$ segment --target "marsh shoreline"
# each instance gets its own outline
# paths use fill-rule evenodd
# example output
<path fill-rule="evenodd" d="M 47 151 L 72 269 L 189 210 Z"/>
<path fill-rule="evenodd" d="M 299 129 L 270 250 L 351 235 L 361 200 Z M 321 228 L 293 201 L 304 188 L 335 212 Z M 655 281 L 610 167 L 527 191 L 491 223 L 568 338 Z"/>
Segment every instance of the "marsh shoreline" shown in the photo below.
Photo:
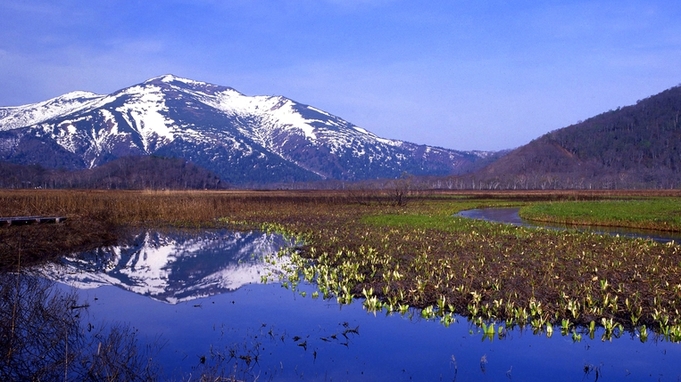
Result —
<path fill-rule="evenodd" d="M 609 324 L 635 329 L 643 325 L 681 337 L 681 316 L 676 313 L 681 302 L 681 249 L 676 245 L 666 245 L 583 233 L 538 231 L 519 227 L 506 228 L 483 222 L 462 223 L 451 216 L 462 210 L 487 207 L 519 206 L 543 202 L 636 199 L 647 197 L 678 199 L 679 191 L 599 191 L 459 192 L 455 193 L 411 191 L 401 194 L 392 190 L 302 191 L 155 191 L 20 190 L 0 192 L 0 215 L 61 215 L 69 218 L 58 230 L 27 226 L 16 230 L 0 229 L 2 270 L 18 270 L 27 265 L 58 259 L 61 255 L 116 242 L 128 227 L 176 227 L 274 231 L 299 238 L 305 245 L 300 253 L 300 270 L 311 272 L 318 285 L 330 294 L 347 299 L 364 297 L 384 307 L 409 306 L 474 318 L 528 322 L 534 320 L 536 325 L 556 324 L 567 319 L 571 325 Z"/>

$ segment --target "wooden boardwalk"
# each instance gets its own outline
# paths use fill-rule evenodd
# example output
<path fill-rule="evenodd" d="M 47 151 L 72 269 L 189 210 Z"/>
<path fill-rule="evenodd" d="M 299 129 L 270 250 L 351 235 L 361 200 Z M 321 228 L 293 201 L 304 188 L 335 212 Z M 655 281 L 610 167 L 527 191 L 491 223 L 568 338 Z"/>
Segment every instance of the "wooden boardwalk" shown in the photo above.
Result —
<path fill-rule="evenodd" d="M 8 225 L 25 225 L 29 224 L 52 223 L 59 223 L 65 221 L 67 217 L 55 217 L 33 216 L 24 216 L 20 217 L 0 217 L 0 226 Z"/>

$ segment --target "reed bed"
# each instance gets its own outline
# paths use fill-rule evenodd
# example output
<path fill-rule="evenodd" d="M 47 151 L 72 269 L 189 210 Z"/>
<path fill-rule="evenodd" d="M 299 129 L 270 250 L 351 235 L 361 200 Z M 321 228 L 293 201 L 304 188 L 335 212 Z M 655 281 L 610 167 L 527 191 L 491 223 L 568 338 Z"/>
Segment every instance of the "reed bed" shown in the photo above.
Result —
<path fill-rule="evenodd" d="M 554 325 L 577 338 L 585 331 L 593 335 L 595 326 L 604 328 L 607 335 L 618 335 L 629 329 L 644 339 L 650 328 L 674 341 L 681 341 L 681 247 L 674 243 L 667 244 L 582 233 L 522 228 L 455 218 L 452 214 L 463 209 L 490 206 L 526 205 L 545 200 L 586 200 L 645 196 L 614 192 L 458 193 L 413 194 L 398 201 L 395 193 L 366 191 L 332 192 L 266 192 L 204 191 L 200 192 L 40 191 L 0 192 L 0 215 L 66 215 L 69 219 L 60 229 L 74 231 L 70 243 L 50 252 L 37 243 L 61 241 L 53 227 L 45 226 L 0 228 L 0 253 L 5 270 L 15 267 L 18 253 L 27 254 L 27 242 L 34 241 L 34 260 L 42 255 L 67 252 L 77 247 L 95 246 L 124 234 L 124 227 L 137 226 L 226 227 L 243 230 L 272 230 L 296 236 L 305 242 L 302 251 L 293 254 L 294 265 L 285 283 L 292 286 L 303 280 L 317 283 L 320 295 L 346 302 L 362 297 L 368 309 L 406 312 L 417 306 L 424 318 L 438 318 L 448 325 L 457 313 L 469 317 L 489 331 L 494 322 L 504 322 L 505 326 L 529 325 L 535 330 L 552 331 Z M 19 239 L 19 230 L 32 229 Z"/>
<path fill-rule="evenodd" d="M 395 204 L 394 198 L 388 193 L 358 192 L 300 192 L 294 193 L 278 191 L 267 192 L 247 191 L 212 192 L 208 191 L 136 191 L 6 190 L 0 192 L 0 216 L 54 215 L 67 217 L 66 222 L 58 224 L 0 227 L 0 270 L 15 270 L 20 267 L 54 259 L 66 254 L 112 243 L 125 234 L 127 227 L 182 227 L 205 228 L 230 226 L 245 230 L 258 229 L 264 223 L 314 223 L 309 219 L 333 218 L 335 210 L 342 211 L 349 205 L 362 209 L 374 210 Z M 219 218 L 227 219 L 228 223 L 218 221 Z"/>

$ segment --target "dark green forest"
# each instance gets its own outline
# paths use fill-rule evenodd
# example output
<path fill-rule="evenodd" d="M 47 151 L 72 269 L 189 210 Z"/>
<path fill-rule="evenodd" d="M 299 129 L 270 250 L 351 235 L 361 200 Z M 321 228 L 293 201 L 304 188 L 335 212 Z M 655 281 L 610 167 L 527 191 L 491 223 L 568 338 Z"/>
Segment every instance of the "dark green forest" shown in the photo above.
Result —
<path fill-rule="evenodd" d="M 18 165 L 6 162 L 0 162 L 0 188 L 69 188 L 92 189 L 212 189 L 223 188 L 227 186 L 220 178 L 206 170 L 182 159 L 151 156 L 142 156 L 138 157 L 123 157 L 92 169 L 73 171 L 62 169 L 52 170 L 36 165 Z"/>

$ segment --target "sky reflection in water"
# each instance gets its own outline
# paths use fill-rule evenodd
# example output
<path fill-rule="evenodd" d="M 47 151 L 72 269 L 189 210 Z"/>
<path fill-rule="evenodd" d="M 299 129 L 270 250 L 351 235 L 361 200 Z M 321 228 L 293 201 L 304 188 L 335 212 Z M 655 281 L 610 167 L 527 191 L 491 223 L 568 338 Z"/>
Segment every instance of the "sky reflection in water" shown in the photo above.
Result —
<path fill-rule="evenodd" d="M 610 342 L 600 340 L 600 331 L 592 341 L 585 334 L 581 342 L 574 343 L 570 336 L 561 336 L 557 327 L 552 338 L 514 329 L 502 339 L 484 340 L 481 330 L 462 319 L 447 328 L 435 321 L 422 320 L 417 312 L 410 312 L 414 317 L 367 313 L 359 300 L 341 307 L 333 300 L 312 299 L 313 285 L 303 285 L 295 292 L 275 284 L 260 284 L 259 277 L 264 271 L 263 256 L 286 244 L 280 237 L 219 231 L 198 232 L 141 232 L 130 244 L 81 255 L 79 260 L 65 260 L 66 268 L 48 270 L 51 278 L 75 285 L 83 299 L 91 304 L 87 321 L 99 326 L 101 322 L 125 322 L 138 329 L 143 340 L 163 344 L 156 360 L 162 363 L 167 377 L 194 374 L 204 365 L 218 363 L 241 378 L 264 380 L 447 380 L 538 380 L 675 380 L 681 376 L 681 345 L 650 339 L 644 344 L 628 333 Z"/>

